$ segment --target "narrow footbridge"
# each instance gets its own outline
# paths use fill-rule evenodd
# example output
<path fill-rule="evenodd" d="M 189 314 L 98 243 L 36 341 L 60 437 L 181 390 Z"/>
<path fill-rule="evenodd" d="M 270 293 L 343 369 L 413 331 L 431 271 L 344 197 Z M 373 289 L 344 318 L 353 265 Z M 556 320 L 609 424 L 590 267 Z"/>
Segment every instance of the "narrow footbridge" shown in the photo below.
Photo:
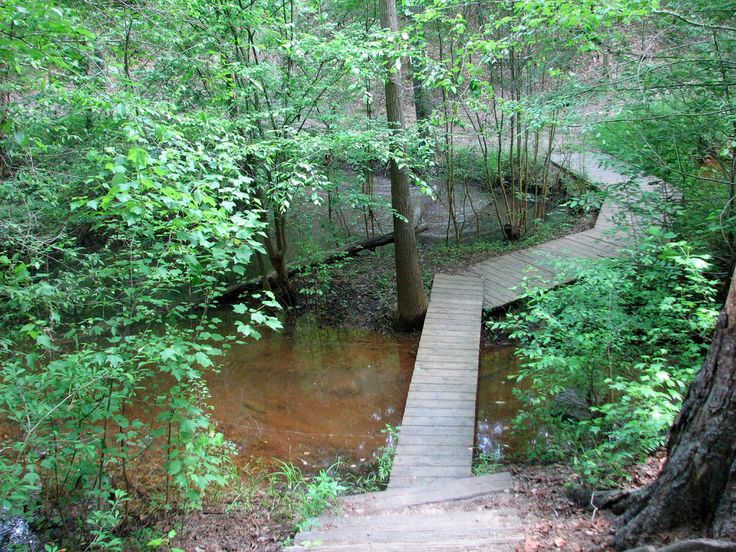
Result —
<path fill-rule="evenodd" d="M 388 488 L 395 488 L 470 476 L 475 426 L 476 394 L 483 299 L 483 283 L 480 278 L 437 274 L 434 278 L 430 303 L 420 341 L 400 432 L 399 441 Z"/>
<path fill-rule="evenodd" d="M 609 167 L 611 159 L 600 154 L 584 153 L 566 159 L 569 169 L 610 191 L 593 229 L 481 262 L 457 274 L 435 276 L 400 431 L 399 441 L 387 491 L 343 498 L 340 513 L 324 515 L 313 529 L 296 534 L 292 550 L 313 550 L 348 551 L 515 550 L 530 525 L 529 514 L 504 505 L 503 499 L 489 499 L 511 489 L 513 482 L 508 472 L 471 478 L 474 440 L 480 341 L 483 309 L 496 309 L 517 301 L 524 294 L 524 280 L 536 286 L 551 287 L 576 279 L 575 264 L 558 261 L 616 256 L 636 238 L 639 228 L 636 208 L 644 193 L 667 194 L 662 185 L 647 176 L 632 179 Z M 482 495 L 499 505 L 492 509 L 471 500 Z"/>

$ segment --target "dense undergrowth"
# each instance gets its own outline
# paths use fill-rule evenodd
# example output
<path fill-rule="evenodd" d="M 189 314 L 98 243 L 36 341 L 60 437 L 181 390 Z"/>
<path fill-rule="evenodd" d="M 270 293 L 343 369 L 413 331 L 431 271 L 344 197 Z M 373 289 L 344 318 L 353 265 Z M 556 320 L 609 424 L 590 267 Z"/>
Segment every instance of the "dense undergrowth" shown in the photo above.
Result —
<path fill-rule="evenodd" d="M 518 352 L 524 361 L 515 381 L 529 380 L 523 391 L 517 391 L 522 403 L 522 409 L 514 425 L 529 436 L 529 455 L 537 460 L 573 461 L 586 483 L 602 486 L 618 485 L 625 480 L 630 468 L 661 447 L 689 386 L 706 353 L 717 312 L 714 283 L 704 273 L 709 264 L 702 257 L 694 254 L 689 245 L 653 229 L 653 236 L 621 258 L 600 260 L 574 268 L 580 273 L 576 283 L 550 291 L 530 289 L 523 309 L 492 326 L 520 341 Z"/>

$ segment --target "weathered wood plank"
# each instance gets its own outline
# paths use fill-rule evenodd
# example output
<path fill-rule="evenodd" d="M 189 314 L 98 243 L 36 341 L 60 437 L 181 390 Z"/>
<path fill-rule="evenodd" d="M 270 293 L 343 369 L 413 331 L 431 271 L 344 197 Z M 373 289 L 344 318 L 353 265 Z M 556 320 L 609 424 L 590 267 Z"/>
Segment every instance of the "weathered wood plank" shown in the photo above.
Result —
<path fill-rule="evenodd" d="M 430 302 L 415 362 L 415 368 L 400 429 L 399 443 L 388 488 L 410 485 L 427 477 L 458 477 L 470 474 L 475 420 L 475 403 L 484 287 L 481 280 L 473 277 L 436 275 L 430 295 Z M 450 397 L 446 400 L 437 400 L 442 396 Z"/>
<path fill-rule="evenodd" d="M 362 516 L 374 512 L 383 512 L 402 509 L 408 506 L 415 506 L 443 502 L 463 500 L 499 492 L 511 489 L 513 484 L 510 472 L 501 472 L 490 475 L 454 480 L 417 489 L 399 489 L 344 497 L 339 501 L 342 507 L 349 510 L 359 510 Z"/>

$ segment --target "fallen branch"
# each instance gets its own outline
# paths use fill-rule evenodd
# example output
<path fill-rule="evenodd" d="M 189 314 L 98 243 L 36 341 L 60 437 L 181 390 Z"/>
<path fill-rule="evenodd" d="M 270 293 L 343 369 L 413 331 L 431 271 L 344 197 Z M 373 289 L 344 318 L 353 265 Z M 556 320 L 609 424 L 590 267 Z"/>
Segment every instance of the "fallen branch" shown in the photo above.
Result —
<path fill-rule="evenodd" d="M 372 251 L 379 247 L 390 244 L 394 242 L 394 233 L 389 233 L 353 244 L 336 250 L 320 259 L 309 263 L 297 265 L 289 269 L 287 273 L 289 278 L 302 271 L 322 265 L 331 264 L 347 257 L 354 257 L 364 251 Z M 245 291 L 260 289 L 262 280 L 260 276 L 244 282 L 234 284 L 224 291 L 217 300 L 221 303 L 229 303 L 234 301 Z M 415 234 L 423 233 L 429 229 L 429 225 L 423 224 L 415 228 Z M 276 274 L 273 272 L 268 275 L 269 282 L 273 287 L 277 287 Z"/>

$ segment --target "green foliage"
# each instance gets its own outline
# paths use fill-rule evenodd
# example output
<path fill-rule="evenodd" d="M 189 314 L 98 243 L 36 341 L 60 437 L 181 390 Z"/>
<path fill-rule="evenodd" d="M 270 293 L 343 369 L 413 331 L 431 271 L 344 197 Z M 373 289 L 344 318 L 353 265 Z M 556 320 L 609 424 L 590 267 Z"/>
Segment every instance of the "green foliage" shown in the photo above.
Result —
<path fill-rule="evenodd" d="M 707 0 L 693 2 L 668 2 L 649 23 L 657 34 L 657 46 L 646 60 L 621 64 L 619 77 L 611 85 L 620 105 L 603 122 L 591 125 L 590 134 L 599 146 L 637 169 L 662 178 L 683 197 L 682 208 L 674 219 L 674 228 L 698 248 L 711 254 L 718 268 L 728 274 L 733 267 L 735 222 L 733 199 L 736 178 L 734 160 L 734 124 L 735 120 L 732 61 L 735 51 L 730 13 L 722 12 Z"/>
<path fill-rule="evenodd" d="M 473 475 L 478 476 L 489 475 L 498 471 L 501 458 L 499 450 L 494 452 L 481 452 L 474 458 L 473 465 Z"/>
<path fill-rule="evenodd" d="M 566 207 L 575 213 L 588 213 L 598 211 L 602 206 L 606 198 L 606 193 L 601 191 L 591 190 L 581 195 L 569 198 L 562 206 Z"/>
<path fill-rule="evenodd" d="M 574 284 L 550 290 L 530 289 L 524 310 L 492 326 L 522 341 L 518 353 L 525 359 L 516 381 L 528 380 L 528 390 L 519 392 L 524 406 L 515 423 L 539 435 L 532 440 L 535 454 L 559 459 L 572 459 L 587 482 L 609 484 L 625 476 L 625 469 L 661 445 L 695 372 L 702 362 L 716 315 L 713 286 L 703 274 L 708 262 L 693 253 L 688 244 L 655 231 L 652 236 L 628 257 L 598 261 L 578 269 L 580 276 Z M 588 411 L 582 414 L 566 407 L 564 397 L 572 394 Z"/>
<path fill-rule="evenodd" d="M 76 29 L 71 12 L 49 4 L 5 3 L 1 10 L 16 10 L 17 44 L 3 39 L 0 52 L 21 64 L 2 85 L 17 87 L 18 99 L 34 93 L 34 102 L 2 102 L 3 116 L 13 121 L 14 138 L 3 140 L 0 155 L 12 168 L 0 187 L 0 380 L 0 414 L 7 428 L 0 455 L 0 504 L 12 514 L 30 517 L 42 527 L 57 532 L 69 548 L 123 549 L 118 532 L 127 519 L 128 505 L 140 506 L 143 497 L 129 493 L 143 483 L 149 493 L 143 500 L 172 507 L 198 507 L 210 489 L 225 485 L 232 476 L 230 461 L 235 448 L 212 426 L 205 374 L 217 368 L 217 359 L 231 342 L 259 335 L 259 328 L 280 326 L 271 313 L 278 306 L 273 296 L 263 296 L 236 307 L 240 335 L 223 335 L 211 307 L 232 278 L 243 276 L 255 252 L 262 251 L 263 211 L 251 180 L 240 167 L 249 152 L 243 136 L 221 118 L 180 113 L 175 105 L 132 95 L 128 90 L 112 85 L 99 92 L 96 77 L 77 71 L 90 54 L 93 35 Z M 23 86 L 37 86 L 36 77 L 53 66 L 53 76 L 44 87 L 27 91 Z"/>
<path fill-rule="evenodd" d="M 159 548 L 166 547 L 172 552 L 183 552 L 181 548 L 173 547 L 169 547 L 170 541 L 175 538 L 176 534 L 176 530 L 171 529 L 165 537 L 157 537 L 148 541 L 146 545 L 149 548 Z"/>
<path fill-rule="evenodd" d="M 733 234 L 736 230 L 736 217 L 732 212 L 730 198 L 732 187 L 730 180 L 732 157 L 730 142 L 731 125 L 724 119 L 713 120 L 709 114 L 698 116 L 692 109 L 717 110 L 719 106 L 706 102 L 699 94 L 697 104 L 682 101 L 680 97 L 665 102 L 661 100 L 638 104 L 631 103 L 618 117 L 628 122 L 609 121 L 599 126 L 594 133 L 594 139 L 603 149 L 650 174 L 659 176 L 681 193 L 684 199 L 674 219 L 674 228 L 701 248 L 710 252 L 720 266 L 727 268 L 733 256 L 732 247 Z M 685 125 L 679 114 L 687 111 L 692 112 Z"/>
<path fill-rule="evenodd" d="M 393 465 L 393 461 L 398 443 L 400 426 L 394 426 L 387 423 L 381 432 L 386 435 L 386 445 L 380 448 L 376 455 L 378 466 L 378 477 L 380 484 L 385 486 L 388 482 Z"/>
<path fill-rule="evenodd" d="M 306 477 L 298 467 L 288 463 L 280 462 L 281 469 L 272 475 L 272 483 L 283 482 L 292 500 L 292 509 L 296 522 L 297 532 L 311 527 L 326 508 L 335 507 L 338 496 L 344 493 L 347 489 L 334 474 L 341 463 L 337 462 L 325 470 L 321 470 L 316 476 Z"/>

